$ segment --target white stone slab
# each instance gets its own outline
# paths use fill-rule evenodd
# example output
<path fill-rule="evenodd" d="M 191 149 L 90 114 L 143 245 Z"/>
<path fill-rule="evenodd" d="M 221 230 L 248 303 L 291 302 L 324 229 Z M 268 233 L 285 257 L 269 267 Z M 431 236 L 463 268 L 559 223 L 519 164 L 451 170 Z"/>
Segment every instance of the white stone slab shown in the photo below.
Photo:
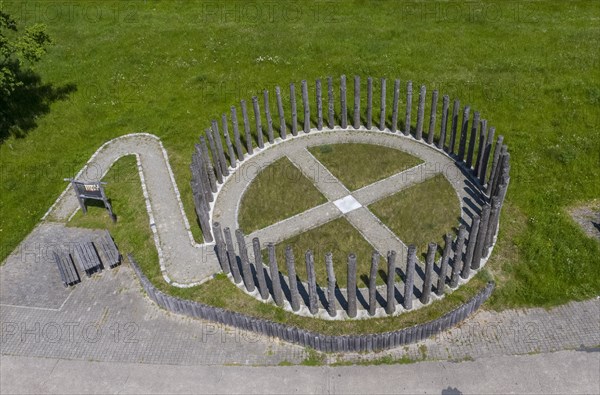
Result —
<path fill-rule="evenodd" d="M 351 195 L 349 195 L 341 199 L 339 199 L 333 202 L 338 209 L 344 214 L 345 214 L 352 211 L 362 207 L 362 205 Z"/>

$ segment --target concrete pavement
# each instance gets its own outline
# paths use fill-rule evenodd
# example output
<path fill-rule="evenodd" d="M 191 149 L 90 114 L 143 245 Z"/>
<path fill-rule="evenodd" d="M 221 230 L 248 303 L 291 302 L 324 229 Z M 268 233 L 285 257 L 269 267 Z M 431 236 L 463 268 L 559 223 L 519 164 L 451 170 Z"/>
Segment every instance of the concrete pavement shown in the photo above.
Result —
<path fill-rule="evenodd" d="M 600 394 L 600 350 L 590 351 L 562 351 L 554 353 L 518 356 L 501 356 L 461 362 L 424 362 L 400 365 L 321 367 L 296 366 L 292 367 L 189 366 L 111 363 L 5 356 L 0 357 L 0 380 L 2 394 L 23 393 L 114 393 L 124 394 L 145 393 L 213 393 L 226 394 L 241 393 L 264 394 L 297 393 L 320 394 L 361 394 L 370 393 L 393 394 L 563 394 Z"/>

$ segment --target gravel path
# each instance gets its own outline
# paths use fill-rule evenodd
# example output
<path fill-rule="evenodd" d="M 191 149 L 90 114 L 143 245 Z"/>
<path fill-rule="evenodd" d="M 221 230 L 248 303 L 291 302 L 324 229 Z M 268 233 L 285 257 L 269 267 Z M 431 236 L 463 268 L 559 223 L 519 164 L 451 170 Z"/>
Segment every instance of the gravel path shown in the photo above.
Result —
<path fill-rule="evenodd" d="M 137 155 L 138 167 L 150 217 L 150 226 L 153 231 L 163 275 L 168 282 L 184 286 L 191 285 L 210 279 L 212 275 L 220 270 L 212 245 L 200 245 L 194 242 L 187 219 L 184 213 L 178 190 L 170 167 L 167 154 L 158 138 L 148 134 L 132 134 L 115 139 L 102 146 L 92 157 L 76 178 L 91 181 L 97 181 L 104 177 L 114 162 L 125 155 Z M 46 215 L 49 220 L 65 222 L 79 209 L 78 202 L 69 186 Z"/>

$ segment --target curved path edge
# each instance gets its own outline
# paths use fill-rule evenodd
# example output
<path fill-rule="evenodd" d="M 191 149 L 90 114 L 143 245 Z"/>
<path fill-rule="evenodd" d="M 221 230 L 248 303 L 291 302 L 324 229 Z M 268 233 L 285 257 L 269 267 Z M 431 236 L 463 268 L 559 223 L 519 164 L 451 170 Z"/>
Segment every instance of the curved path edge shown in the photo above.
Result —
<path fill-rule="evenodd" d="M 212 278 L 220 269 L 212 244 L 199 244 L 195 242 L 169 160 L 167 152 L 157 136 L 147 133 L 135 133 L 118 137 L 107 142 L 99 148 L 77 174 L 74 178 L 89 181 L 98 181 L 103 178 L 115 162 L 124 156 L 135 155 L 143 193 L 149 218 L 149 223 L 157 250 L 162 274 L 165 281 L 171 285 L 184 288 L 198 285 Z M 42 218 L 42 220 L 56 220 L 68 222 L 80 208 L 69 184 Z"/>
<path fill-rule="evenodd" d="M 489 298 L 495 287 L 495 282 L 488 282 L 486 286 L 467 302 L 442 316 L 429 322 L 391 332 L 356 335 L 327 335 L 259 318 L 193 301 L 178 298 L 164 293 L 157 289 L 142 272 L 132 255 L 128 254 L 129 261 L 143 288 L 151 300 L 161 307 L 171 312 L 197 318 L 205 319 L 271 337 L 275 337 L 288 342 L 315 349 L 324 352 L 367 352 L 385 350 L 417 342 L 442 332 L 463 321 L 477 310 Z"/>

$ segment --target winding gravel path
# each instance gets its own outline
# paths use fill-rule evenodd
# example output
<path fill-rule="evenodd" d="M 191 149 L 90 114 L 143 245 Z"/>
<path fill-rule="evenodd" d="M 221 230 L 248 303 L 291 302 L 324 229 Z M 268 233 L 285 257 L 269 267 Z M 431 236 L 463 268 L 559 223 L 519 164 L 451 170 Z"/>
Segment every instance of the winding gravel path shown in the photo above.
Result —
<path fill-rule="evenodd" d="M 168 159 L 166 151 L 158 138 L 149 134 L 130 134 L 110 141 L 99 148 L 76 178 L 88 181 L 97 181 L 104 177 L 114 162 L 123 156 L 136 155 L 144 194 L 149 215 L 150 226 L 153 232 L 163 275 L 168 282 L 178 286 L 191 286 L 207 280 L 220 270 L 213 246 L 208 244 L 200 245 L 195 242 L 191 233 L 189 224 L 184 212 L 180 197 Z M 65 222 L 80 208 L 77 201 L 69 185 L 45 216 L 47 219 Z"/>

